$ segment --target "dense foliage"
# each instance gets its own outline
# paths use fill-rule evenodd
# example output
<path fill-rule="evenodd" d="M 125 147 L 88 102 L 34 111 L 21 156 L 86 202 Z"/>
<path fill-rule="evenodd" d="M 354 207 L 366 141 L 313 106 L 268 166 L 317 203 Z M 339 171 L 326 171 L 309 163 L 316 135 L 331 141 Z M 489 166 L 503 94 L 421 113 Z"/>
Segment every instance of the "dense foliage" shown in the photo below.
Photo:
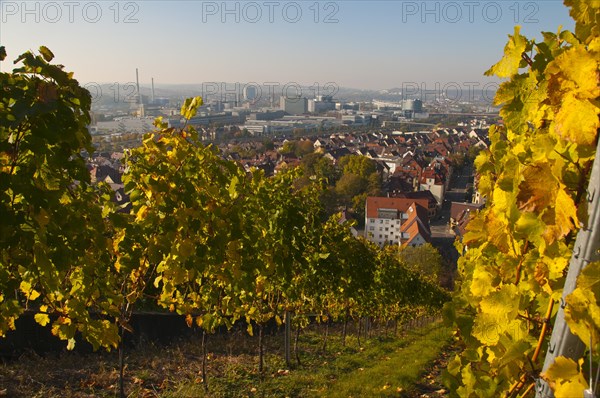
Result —
<path fill-rule="evenodd" d="M 202 144 L 195 129 L 187 125 L 180 129 L 171 128 L 158 117 L 155 130 L 146 134 L 141 146 L 126 152 L 123 182 L 131 203 L 131 212 L 121 213 L 103 185 L 92 185 L 83 154 L 92 152 L 88 130 L 90 97 L 62 67 L 51 65 L 52 53 L 42 46 L 38 55 L 27 52 L 16 60 L 24 66 L 0 76 L 0 169 L 2 234 L 0 238 L 0 332 L 5 335 L 25 309 L 35 311 L 35 320 L 43 326 L 52 321 L 53 333 L 68 341 L 68 348 L 73 348 L 78 331 L 96 347 L 117 347 L 134 309 L 164 309 L 186 316 L 187 320 L 210 333 L 222 325 L 229 327 L 240 318 L 249 323 L 248 331 L 271 320 L 281 321 L 287 311 L 306 321 L 309 315 L 322 319 L 375 316 L 384 321 L 415 316 L 439 309 L 448 295 L 435 284 L 409 269 L 394 252 L 383 252 L 363 239 L 355 238 L 338 216 L 327 219 L 319 199 L 325 186 L 321 178 L 310 176 L 302 180 L 300 169 L 286 169 L 269 178 L 257 169 L 247 173 L 238 163 L 226 161 L 216 149 Z M 180 112 L 187 121 L 194 116 L 203 99 L 197 97 L 186 100 Z M 360 175 L 370 171 L 372 165 L 347 161 L 344 166 Z M 314 166 L 325 174 L 326 165 Z"/>
<path fill-rule="evenodd" d="M 117 330 L 109 319 L 117 313 L 119 298 L 113 288 L 110 242 L 106 217 L 111 209 L 108 192 L 103 186 L 92 187 L 82 151 L 92 152 L 91 141 L 87 128 L 90 121 L 90 95 L 60 66 L 48 64 L 54 56 L 46 47 L 40 47 L 40 55 L 25 53 L 17 59 L 23 65 L 10 73 L 0 73 L 0 220 L 0 335 L 15 327 L 15 320 L 26 310 L 36 310 L 35 320 L 43 326 L 51 322 L 53 334 L 69 341 L 68 347 L 74 347 L 74 335 L 79 331 L 95 347 L 117 345 Z M 0 46 L 0 61 L 7 57 L 4 48 Z"/>
<path fill-rule="evenodd" d="M 583 396 L 583 390 L 588 388 L 581 361 L 559 357 L 549 371 L 540 375 L 549 335 L 549 324 L 557 312 L 577 230 L 587 227 L 587 188 L 598 139 L 600 37 L 599 33 L 600 7 L 598 2 L 567 0 L 571 15 L 576 21 L 575 33 L 560 30 L 556 33 L 544 32 L 542 42 L 526 39 L 517 26 L 505 49 L 505 56 L 486 73 L 508 79 L 499 88 L 494 102 L 502 107 L 500 113 L 504 123 L 490 129 L 491 147 L 476 158 L 480 194 L 487 196 L 487 206 L 469 224 L 460 249 L 463 254 L 459 262 L 461 283 L 452 305 L 447 307 L 447 318 L 458 327 L 458 335 L 466 350 L 448 366 L 447 381 L 455 395 L 463 397 L 532 396 L 536 378 L 542 377 L 549 381 L 557 397 Z M 597 355 L 600 351 L 600 314 L 598 286 L 598 263 L 590 263 L 580 276 L 577 290 L 568 297 L 567 321 L 572 331 Z"/>

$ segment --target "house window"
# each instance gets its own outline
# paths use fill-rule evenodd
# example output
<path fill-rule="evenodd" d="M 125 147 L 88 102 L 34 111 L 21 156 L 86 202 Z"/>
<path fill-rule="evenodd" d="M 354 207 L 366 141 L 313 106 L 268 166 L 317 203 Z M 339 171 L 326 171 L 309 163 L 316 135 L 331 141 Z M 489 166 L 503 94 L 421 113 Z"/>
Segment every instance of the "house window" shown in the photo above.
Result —
<path fill-rule="evenodd" d="M 380 233 L 379 236 L 380 240 L 382 237 L 382 235 Z"/>
<path fill-rule="evenodd" d="M 370 224 L 371 223 L 375 223 L 375 219 L 371 219 L 373 218 L 369 219 Z"/>
<path fill-rule="evenodd" d="M 389 228 L 387 227 L 386 226 L 385 231 L 389 231 Z"/>
<path fill-rule="evenodd" d="M 383 224 L 383 220 L 381 218 L 379 221 L 380 224 Z"/>
<path fill-rule="evenodd" d="M 374 231 L 375 228 L 372 226 L 370 226 L 369 229 L 370 231 Z"/>

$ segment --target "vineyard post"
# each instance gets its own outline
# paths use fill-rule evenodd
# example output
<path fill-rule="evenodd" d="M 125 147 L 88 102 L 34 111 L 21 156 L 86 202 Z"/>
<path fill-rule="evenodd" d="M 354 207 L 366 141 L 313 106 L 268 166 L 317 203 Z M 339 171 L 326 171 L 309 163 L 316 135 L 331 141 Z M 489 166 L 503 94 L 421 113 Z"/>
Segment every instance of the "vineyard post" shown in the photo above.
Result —
<path fill-rule="evenodd" d="M 554 363 L 556 358 L 561 356 L 577 360 L 585 353 L 585 345 L 578 337 L 572 334 L 565 318 L 564 309 L 566 305 L 566 298 L 576 287 L 577 278 L 583 268 L 589 263 L 600 259 L 599 251 L 600 247 L 600 161 L 598 157 L 600 146 L 600 139 L 597 145 L 596 154 L 587 191 L 588 209 L 589 219 L 587 225 L 579 230 L 575 243 L 566 278 L 560 305 L 556 316 L 555 323 L 548 347 L 542 371 L 543 373 Z M 550 398 L 554 396 L 552 390 L 546 381 L 540 378 L 536 390 L 536 398 Z"/>
<path fill-rule="evenodd" d="M 285 313 L 285 322 L 284 341 L 285 359 L 286 367 L 289 368 L 291 367 L 291 341 L 290 343 L 291 337 L 291 315 L 290 311 L 286 310 Z"/>
<path fill-rule="evenodd" d="M 298 366 L 302 365 L 301 364 L 301 362 L 299 354 L 299 337 L 301 329 L 301 327 L 299 324 L 296 328 L 295 338 L 294 343 L 294 349 L 296 361 Z"/>

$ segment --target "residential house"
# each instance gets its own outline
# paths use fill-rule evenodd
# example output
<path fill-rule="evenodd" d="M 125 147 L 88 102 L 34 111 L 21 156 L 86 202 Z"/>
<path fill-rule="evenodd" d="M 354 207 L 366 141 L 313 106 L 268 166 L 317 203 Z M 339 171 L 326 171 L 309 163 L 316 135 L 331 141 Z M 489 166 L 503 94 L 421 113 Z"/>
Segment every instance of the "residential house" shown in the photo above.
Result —
<path fill-rule="evenodd" d="M 444 175 L 436 169 L 431 167 L 426 167 L 421 174 L 419 189 L 420 191 L 424 191 L 428 190 L 432 193 L 438 203 L 438 207 L 442 205 L 444 200 L 446 179 Z"/>
<path fill-rule="evenodd" d="M 390 197 L 402 198 L 409 199 L 427 199 L 427 203 L 428 217 L 430 218 L 434 217 L 437 211 L 438 207 L 438 203 L 436 199 L 430 191 L 426 190 L 427 191 L 402 191 L 390 192 Z"/>
<path fill-rule="evenodd" d="M 366 201 L 365 216 L 365 237 L 369 240 L 381 246 L 388 245 L 419 245 L 430 241 L 431 234 L 429 229 L 428 214 L 427 208 L 428 204 L 427 199 L 415 199 L 380 197 L 368 197 Z"/>

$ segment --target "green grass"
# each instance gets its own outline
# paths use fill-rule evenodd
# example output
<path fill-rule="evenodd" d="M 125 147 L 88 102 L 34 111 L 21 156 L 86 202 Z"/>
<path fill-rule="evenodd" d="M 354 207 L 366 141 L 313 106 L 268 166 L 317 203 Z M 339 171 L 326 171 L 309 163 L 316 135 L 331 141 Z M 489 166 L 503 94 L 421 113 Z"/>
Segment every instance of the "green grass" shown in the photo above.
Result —
<path fill-rule="evenodd" d="M 437 357 L 443 346 L 447 344 L 450 333 L 448 329 L 438 324 L 409 333 L 406 337 L 405 345 L 396 346 L 392 345 L 378 346 L 372 350 L 374 355 L 369 355 L 361 366 L 364 370 L 344 374 L 340 379 L 331 385 L 321 396 L 334 398 L 339 397 L 383 397 L 398 396 L 400 392 L 410 392 L 411 388 L 420 378 L 429 363 Z M 386 353 L 382 352 L 382 349 L 391 349 Z"/>
<path fill-rule="evenodd" d="M 303 365 L 286 373 L 277 371 L 285 369 L 285 365 L 278 355 L 268 355 L 268 371 L 263 381 L 259 380 L 258 375 L 247 367 L 247 363 L 239 364 L 231 364 L 222 377 L 209 379 L 210 393 L 205 395 L 202 385 L 189 383 L 181 385 L 171 393 L 163 396 L 172 397 L 291 397 L 357 397 L 395 397 L 410 393 L 412 388 L 421 378 L 428 365 L 437 357 L 440 351 L 449 342 L 450 330 L 438 323 L 417 330 L 408 332 L 401 338 L 383 337 L 370 338 L 359 350 L 355 339 L 350 339 L 349 347 L 342 347 L 338 335 L 330 339 L 328 353 L 319 353 L 322 337 L 314 332 L 307 333 L 301 338 Z"/>
<path fill-rule="evenodd" d="M 141 346 L 127 353 L 126 390 L 129 397 L 169 397 L 174 398 L 195 397 L 227 398 L 340 397 L 367 397 L 410 396 L 415 385 L 423 382 L 423 373 L 449 341 L 451 331 L 438 322 L 415 330 L 388 336 L 380 330 L 367 340 L 361 338 L 362 348 L 358 346 L 354 330 L 349 330 L 346 347 L 342 346 L 339 327 L 331 327 L 326 352 L 322 352 L 323 325 L 313 325 L 300 335 L 300 353 L 302 364 L 287 370 L 282 357 L 283 338 L 281 334 L 265 337 L 266 349 L 264 376 L 260 377 L 257 371 L 256 338 L 239 333 L 223 336 L 213 336 L 208 341 L 208 374 L 209 394 L 205 393 L 201 375 L 201 346 L 196 339 L 180 341 L 165 347 L 151 345 Z M 0 366 L 0 390 L 6 387 L 8 396 L 25 397 L 116 397 L 118 381 L 117 363 L 115 353 L 84 356 L 73 353 L 65 353 L 58 356 L 38 357 L 32 354 L 21 357 L 18 361 Z"/>

